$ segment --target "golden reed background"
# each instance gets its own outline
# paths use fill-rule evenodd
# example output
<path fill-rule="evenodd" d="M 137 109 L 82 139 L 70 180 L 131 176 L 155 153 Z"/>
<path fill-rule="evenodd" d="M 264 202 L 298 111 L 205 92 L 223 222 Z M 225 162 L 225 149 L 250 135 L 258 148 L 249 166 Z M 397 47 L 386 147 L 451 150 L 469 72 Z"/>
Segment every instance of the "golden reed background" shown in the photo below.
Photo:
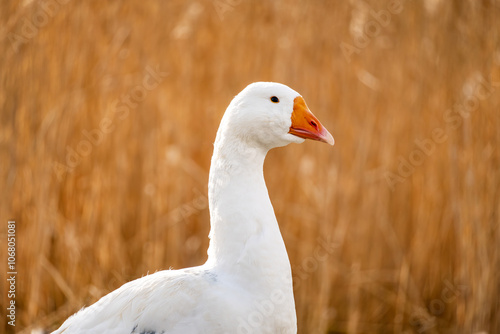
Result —
<path fill-rule="evenodd" d="M 251 82 L 265 80 L 285 83 L 302 93 L 311 109 L 337 139 L 334 148 L 311 141 L 271 152 L 264 169 L 269 190 L 293 266 L 299 333 L 500 333 L 500 150 L 500 3 L 496 0 L 470 1 L 378 1 L 264 1 L 228 0 L 204 1 L 36 1 L 2 1 L 0 13 L 1 203 L 1 273 L 7 272 L 7 219 L 17 220 L 16 330 L 25 334 L 33 328 L 55 329 L 66 317 L 128 281 L 162 269 L 199 265 L 206 259 L 209 225 L 206 193 L 212 145 L 220 119 L 231 98 Z M 8 300 L 6 280 L 2 279 L 0 331 L 12 331 L 4 314 Z"/>

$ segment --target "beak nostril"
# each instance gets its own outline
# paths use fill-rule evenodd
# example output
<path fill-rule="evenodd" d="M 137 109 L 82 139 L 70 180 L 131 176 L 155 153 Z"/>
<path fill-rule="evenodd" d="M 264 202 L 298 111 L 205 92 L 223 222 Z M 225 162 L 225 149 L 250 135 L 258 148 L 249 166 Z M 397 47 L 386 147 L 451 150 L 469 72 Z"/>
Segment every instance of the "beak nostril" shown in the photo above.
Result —
<path fill-rule="evenodd" d="M 313 127 L 317 129 L 318 127 L 316 123 L 317 122 L 311 121 L 310 122 L 310 123 Z"/>

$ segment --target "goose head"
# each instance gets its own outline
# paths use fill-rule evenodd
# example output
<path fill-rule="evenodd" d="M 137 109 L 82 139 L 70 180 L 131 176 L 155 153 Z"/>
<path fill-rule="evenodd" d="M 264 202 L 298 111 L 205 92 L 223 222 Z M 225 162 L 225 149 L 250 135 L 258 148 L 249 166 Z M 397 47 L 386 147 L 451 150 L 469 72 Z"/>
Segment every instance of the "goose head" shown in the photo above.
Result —
<path fill-rule="evenodd" d="M 266 150 L 287 145 L 291 143 L 301 143 L 308 139 L 320 141 L 333 145 L 334 141 L 333 137 L 308 108 L 305 101 L 301 95 L 286 85 L 270 82 L 257 82 L 249 85 L 233 99 L 225 112 L 217 138 L 229 135 L 233 138 L 237 138 L 250 147 L 259 147 Z"/>

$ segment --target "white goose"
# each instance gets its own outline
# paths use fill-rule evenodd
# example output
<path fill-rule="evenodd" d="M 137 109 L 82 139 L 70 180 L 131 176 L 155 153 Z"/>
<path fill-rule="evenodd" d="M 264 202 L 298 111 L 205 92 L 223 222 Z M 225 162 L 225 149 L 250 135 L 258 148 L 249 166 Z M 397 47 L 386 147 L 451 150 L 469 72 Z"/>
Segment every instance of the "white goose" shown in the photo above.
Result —
<path fill-rule="evenodd" d="M 290 263 L 263 177 L 263 165 L 266 154 L 272 148 L 284 146 L 290 143 L 301 143 L 307 138 L 334 145 L 333 137 L 309 110 L 304 100 L 297 92 L 282 84 L 265 82 L 257 82 L 249 85 L 232 100 L 223 117 L 215 141 L 209 179 L 209 203 L 211 223 L 210 240 L 207 262 L 201 266 L 177 270 L 167 270 L 158 272 L 127 283 L 66 320 L 55 333 L 115 333 L 119 334 L 202 333 L 296 333 L 297 329 Z"/>

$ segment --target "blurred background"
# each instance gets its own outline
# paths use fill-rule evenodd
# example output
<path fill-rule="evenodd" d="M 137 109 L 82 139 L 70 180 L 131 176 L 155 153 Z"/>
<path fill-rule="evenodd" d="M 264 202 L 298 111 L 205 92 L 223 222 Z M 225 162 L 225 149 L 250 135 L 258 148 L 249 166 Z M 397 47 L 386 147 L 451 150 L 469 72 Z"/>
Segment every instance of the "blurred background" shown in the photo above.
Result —
<path fill-rule="evenodd" d="M 7 308 L 7 219 L 16 220 L 16 331 L 25 334 L 36 328 L 55 329 L 70 315 L 128 281 L 159 270 L 198 265 L 206 260 L 209 226 L 207 183 L 213 141 L 222 115 L 233 96 L 254 80 L 283 82 L 302 94 L 313 112 L 332 133 L 336 141 L 335 147 L 309 142 L 271 151 L 265 164 L 265 177 L 292 264 L 299 333 L 500 333 L 500 21 L 499 0 L 465 1 L 428 0 L 274 1 L 217 0 L 209 1 L 112 1 L 27 0 L 0 3 L 0 186 L 2 190 L 0 239 L 2 271 L 0 309 Z M 0 318 L 0 331 L 13 332 L 4 315 Z"/>

